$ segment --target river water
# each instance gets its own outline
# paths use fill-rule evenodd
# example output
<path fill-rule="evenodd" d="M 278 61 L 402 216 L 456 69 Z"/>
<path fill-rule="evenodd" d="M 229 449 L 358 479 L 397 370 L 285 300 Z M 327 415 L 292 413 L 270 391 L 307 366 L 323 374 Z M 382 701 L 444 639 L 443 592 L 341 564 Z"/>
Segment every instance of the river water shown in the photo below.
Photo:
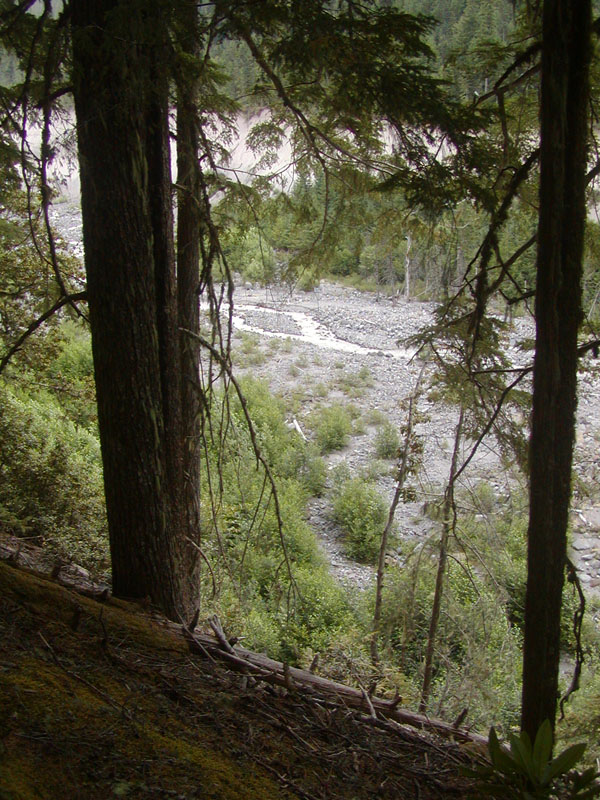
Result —
<path fill-rule="evenodd" d="M 278 315 L 294 324 L 300 332 L 286 332 L 282 330 L 271 330 L 256 324 L 248 324 L 244 312 L 256 312 L 257 306 L 243 305 L 236 305 L 233 317 L 233 324 L 236 330 L 254 333 L 267 338 L 281 338 L 304 343 L 329 350 L 361 355 L 375 354 L 387 356 L 407 361 L 415 355 L 415 348 L 406 348 L 384 349 L 364 346 L 338 337 L 328 328 L 320 323 L 306 312 L 295 311 L 272 310 L 268 313 Z"/>

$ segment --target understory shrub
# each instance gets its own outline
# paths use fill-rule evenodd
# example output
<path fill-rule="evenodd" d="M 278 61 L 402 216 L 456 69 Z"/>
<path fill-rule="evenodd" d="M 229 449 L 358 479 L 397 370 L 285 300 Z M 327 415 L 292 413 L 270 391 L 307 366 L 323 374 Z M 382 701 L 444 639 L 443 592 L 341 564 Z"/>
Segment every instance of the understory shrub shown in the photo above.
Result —
<path fill-rule="evenodd" d="M 583 762 L 590 766 L 600 753 L 600 648 L 597 644 L 595 649 L 588 650 L 579 688 L 564 706 L 565 718 L 560 719 L 556 728 L 557 738 L 557 747 L 562 748 L 583 740 L 588 741 L 587 757 Z"/>
<path fill-rule="evenodd" d="M 325 454 L 343 448 L 347 445 L 349 436 L 352 430 L 352 417 L 346 408 L 338 403 L 330 406 L 322 407 L 312 415 L 311 422 L 315 432 L 316 441 L 321 453 Z"/>
<path fill-rule="evenodd" d="M 322 492 L 326 476 L 326 466 L 314 443 L 306 442 L 298 432 L 286 422 L 286 408 L 281 398 L 272 394 L 265 383 L 246 377 L 241 382 L 257 443 L 270 467 L 277 489 L 277 505 L 263 468 L 257 461 L 239 401 L 232 398 L 230 402 L 231 419 L 225 440 L 219 445 L 206 444 L 204 470 L 206 490 L 200 495 L 205 534 L 203 550 L 213 569 L 204 573 L 203 608 L 221 614 L 231 630 L 244 636 L 244 644 L 293 663 L 302 663 L 305 652 L 326 647 L 351 620 L 345 594 L 329 573 L 327 564 L 314 532 L 306 521 L 306 503 L 310 495 Z M 214 397 L 213 420 L 220 419 L 222 398 Z M 279 530 L 278 513 L 282 524 Z"/>
<path fill-rule="evenodd" d="M 87 427 L 96 436 L 97 415 L 93 363 L 90 332 L 83 323 L 67 319 L 60 324 L 59 352 L 48 366 L 48 378 L 52 386 L 52 394 L 69 419 L 77 426 Z"/>
<path fill-rule="evenodd" d="M 376 456 L 381 459 L 393 459 L 397 457 L 400 446 L 400 440 L 397 428 L 390 421 L 385 421 L 379 428 L 375 436 L 374 444 Z"/>
<path fill-rule="evenodd" d="M 107 531 L 103 491 L 100 449 L 97 437 L 87 429 L 78 427 L 69 419 L 53 397 L 43 392 L 33 396 L 12 389 L 5 384 L 0 384 L 0 520 L 4 528 L 18 535 L 27 537 L 54 550 L 60 556 L 74 561 L 97 572 L 107 570 L 109 565 Z"/>
<path fill-rule="evenodd" d="M 506 731 L 519 721 L 521 681 L 520 671 L 521 635 L 498 610 L 502 605 L 497 595 L 476 577 L 470 591 L 464 568 L 455 563 L 450 569 L 444 591 L 441 614 L 435 642 L 435 670 L 428 712 L 445 719 L 454 720 L 467 706 L 469 723 L 483 730 L 492 718 Z M 388 567 L 384 594 L 381 647 L 386 659 L 411 680 L 419 692 L 422 682 L 422 667 L 429 629 L 437 565 L 426 550 L 421 557 L 416 551 L 407 565 Z"/>
<path fill-rule="evenodd" d="M 344 481 L 333 491 L 333 517 L 340 526 L 343 532 L 346 552 L 349 557 L 362 562 L 374 562 L 378 552 L 382 533 L 387 520 L 388 508 L 386 501 L 377 490 L 374 485 L 367 482 L 361 477 L 355 477 Z"/>

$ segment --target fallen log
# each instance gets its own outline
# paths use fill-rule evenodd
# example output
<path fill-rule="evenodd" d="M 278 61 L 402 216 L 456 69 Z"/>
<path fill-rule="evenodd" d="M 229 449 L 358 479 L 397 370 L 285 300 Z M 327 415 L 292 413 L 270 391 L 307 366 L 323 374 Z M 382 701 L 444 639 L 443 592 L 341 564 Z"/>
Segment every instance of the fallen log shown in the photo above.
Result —
<path fill-rule="evenodd" d="M 227 649 L 219 639 L 207 634 L 192 632 L 182 626 L 183 634 L 187 640 L 191 651 L 204 656 L 208 654 L 227 662 L 232 669 L 246 674 L 270 684 L 280 686 L 290 691 L 307 691 L 354 709 L 365 711 L 369 714 L 427 732 L 433 732 L 443 737 L 470 744 L 479 752 L 487 752 L 487 738 L 464 728 L 399 707 L 398 700 L 365 696 L 365 690 L 345 685 L 272 659 L 263 654 L 254 653 L 240 646 L 232 647 L 227 641 Z"/>
<path fill-rule="evenodd" d="M 467 744 L 483 755 L 487 754 L 487 738 L 464 728 L 399 707 L 399 698 L 387 699 L 367 695 L 364 689 L 351 687 L 272 659 L 229 642 L 217 617 L 210 620 L 215 636 L 190 630 L 188 626 L 179 626 L 153 611 L 152 618 L 163 626 L 182 633 L 186 640 L 190 651 L 205 658 L 217 658 L 228 663 L 231 669 L 244 674 L 251 680 L 261 681 L 292 691 L 304 692 L 331 702 L 366 713 L 366 718 L 374 722 L 388 720 L 409 727 Z M 99 585 L 83 576 L 81 570 L 74 566 L 68 565 L 51 576 L 52 566 L 44 563 L 43 550 L 30 545 L 23 545 L 13 536 L 0 535 L 0 558 L 46 575 L 68 588 L 102 603 L 109 601 L 110 596 L 107 585 Z M 148 608 L 141 608 L 139 613 L 148 615 Z M 72 569 L 73 574 L 65 575 Z"/>

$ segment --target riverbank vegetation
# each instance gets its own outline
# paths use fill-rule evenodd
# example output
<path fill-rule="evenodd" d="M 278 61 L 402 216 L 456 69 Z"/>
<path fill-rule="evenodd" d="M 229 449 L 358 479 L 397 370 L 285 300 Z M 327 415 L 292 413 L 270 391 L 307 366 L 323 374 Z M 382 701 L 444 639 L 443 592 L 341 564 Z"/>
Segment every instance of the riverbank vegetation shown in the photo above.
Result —
<path fill-rule="evenodd" d="M 202 583 L 203 617 L 217 612 L 230 634 L 241 637 L 246 647 L 307 668 L 318 653 L 319 674 L 363 686 L 376 682 L 378 694 L 400 693 L 409 707 L 418 705 L 421 673 L 435 579 L 439 506 L 429 500 L 426 511 L 433 529 L 422 541 L 390 541 L 380 629 L 380 663 L 373 666 L 369 650 L 375 586 L 340 585 L 330 571 L 315 534 L 305 521 L 307 501 L 318 496 L 326 498 L 348 557 L 374 564 L 387 512 L 387 501 L 369 474 L 354 475 L 344 464 L 332 472 L 321 454 L 323 443 L 345 444 L 329 431 L 328 414 L 303 412 L 292 392 L 285 398 L 272 395 L 266 382 L 251 378 L 241 383 L 256 437 L 276 481 L 284 541 L 256 457 L 239 402 L 232 398 L 226 447 L 220 447 L 217 429 L 204 453 L 206 478 L 202 509 L 205 528 L 215 532 L 202 547 L 209 565 Z M 95 419 L 89 336 L 81 323 L 69 322 L 53 345 L 53 357 L 26 390 L 3 386 L 0 419 L 3 480 L 0 492 L 3 531 L 44 546 L 58 561 L 79 563 L 99 579 L 108 580 L 110 562 Z M 438 661 L 430 704 L 431 714 L 453 721 L 467 707 L 470 724 L 483 731 L 491 717 L 500 732 L 508 733 L 517 722 L 520 704 L 519 652 L 522 645 L 526 562 L 526 499 L 516 479 L 513 491 L 500 499 L 486 481 L 464 492 L 457 501 L 460 524 L 451 547 L 444 607 L 436 647 Z M 600 636 L 591 618 L 599 611 L 591 600 L 585 617 L 583 639 L 586 655 L 586 671 L 578 699 L 559 728 L 562 743 L 588 738 L 591 753 L 596 752 L 594 717 L 587 712 L 596 704 Z M 380 432 L 369 473 L 380 458 L 392 458 L 384 468 L 388 471 L 398 457 L 398 432 L 381 414 L 365 414 L 363 422 Z M 575 658 L 577 644 L 571 629 L 577 598 L 570 584 L 564 592 L 564 659 Z M 254 348 L 248 353 L 242 336 L 233 355 L 241 370 L 255 371 Z M 352 412 L 333 404 L 332 420 L 345 420 L 343 435 L 352 437 Z M 298 414 L 307 441 L 286 421 Z M 213 419 L 221 419 L 223 398 L 216 395 Z M 268 341 L 257 346 L 265 354 L 271 349 Z"/>
<path fill-rule="evenodd" d="M 565 241 L 547 250 L 558 275 L 546 287 L 556 313 L 544 313 L 536 246 L 543 251 L 539 182 L 554 162 L 543 155 L 549 129 L 538 127 L 541 57 L 553 59 L 553 36 L 541 34 L 541 4 L 497 2 L 342 3 L 335 14 L 327 4 L 264 4 L 253 18 L 235 3 L 202 11 L 151 3 L 151 13 L 120 14 L 105 1 L 68 4 L 58 17 L 29 15 L 27 4 L 2 3 L 2 45 L 19 59 L 4 73 L 0 250 L 4 264 L 0 297 L 0 524 L 3 533 L 45 546 L 59 562 L 74 560 L 126 596 L 148 597 L 176 622 L 215 615 L 246 647 L 321 673 L 390 696 L 433 715 L 506 735 L 521 723 L 530 734 L 539 728 L 539 707 L 521 717 L 531 690 L 532 635 L 561 638 L 544 663 L 543 718 L 554 724 L 556 694 L 570 695 L 567 667 L 574 669 L 576 698 L 554 730 L 560 745 L 587 738 L 589 764 L 597 757 L 600 654 L 597 599 L 584 600 L 576 569 L 569 561 L 563 587 L 572 442 L 575 390 L 543 422 L 529 359 L 514 365 L 505 352 L 512 317 L 535 313 L 539 341 L 516 344 L 537 359 L 547 343 L 560 339 L 561 378 L 598 349 L 598 224 L 581 214 L 560 228 Z M 419 542 L 400 539 L 377 479 L 391 472 L 402 504 L 415 503 L 423 450 L 407 407 L 402 426 L 363 413 L 360 400 L 377 390 L 377 375 L 364 367 L 350 375 L 334 368 L 306 403 L 301 395 L 306 356 L 298 353 L 287 367 L 296 392 L 281 397 L 253 374 L 280 349 L 294 344 L 234 335 L 230 301 L 236 282 L 311 291 L 324 279 L 439 306 L 430 326 L 411 342 L 422 360 L 426 401 L 457 413 L 456 427 L 447 432 L 451 465 L 422 508 L 430 524 Z M 83 199 L 86 269 L 57 245 L 50 222 L 53 103 L 74 91 Z M 555 201 L 560 210 L 587 208 L 598 169 L 587 146 L 589 104 L 595 104 L 597 63 L 592 58 L 590 91 L 585 64 L 569 51 L 562 60 L 581 72 L 585 98 L 575 97 L 575 80 L 564 86 L 565 102 L 580 122 L 561 151 L 578 196 Z M 337 582 L 306 518 L 314 499 L 323 500 L 349 560 L 379 566 L 381 612 L 375 627 L 376 582 L 358 589 Z M 511 490 L 501 496 L 485 481 L 460 483 L 476 448 L 491 441 Z M 245 143 L 262 161 L 253 181 L 229 171 L 226 152 L 239 120 L 258 119 Z M 378 427 L 368 465 L 356 473 L 330 461 L 369 425 Z M 539 542 L 557 547 L 538 592 L 559 610 L 548 616 L 535 605 L 532 563 L 546 558 Z M 169 103 L 176 107 L 177 178 L 176 239 L 169 172 Z M 552 528 L 537 537 L 530 509 L 542 516 L 544 496 L 556 504 Z M 26 140 L 30 114 L 43 133 L 39 156 Z M 565 469 L 544 479 L 544 468 L 557 463 L 540 434 L 552 441 Z M 552 296 L 555 286 L 581 288 L 577 297 Z M 113 48 L 116 41 L 144 41 L 144 47 Z M 538 432 L 527 445 L 531 408 Z M 568 12 L 573 35 L 590 44 Z M 283 146 L 290 147 L 289 166 L 278 164 Z M 530 653 L 523 692 L 522 649 Z M 568 330 L 564 337 L 551 327 L 556 317 Z M 577 249 L 557 266 L 550 256 L 568 252 Z M 550 320 L 545 340 L 539 332 L 540 320 Z M 322 46 L 313 46 L 314 31 L 322 30 Z"/>

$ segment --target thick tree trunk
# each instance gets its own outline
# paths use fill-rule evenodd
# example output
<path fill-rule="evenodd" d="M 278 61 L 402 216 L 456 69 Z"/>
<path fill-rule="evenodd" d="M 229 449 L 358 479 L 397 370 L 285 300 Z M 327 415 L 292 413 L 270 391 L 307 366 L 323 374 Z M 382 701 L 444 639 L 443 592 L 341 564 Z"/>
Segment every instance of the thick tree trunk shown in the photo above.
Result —
<path fill-rule="evenodd" d="M 581 268 L 585 214 L 585 186 L 589 57 L 590 45 L 590 0 L 546 0 L 544 7 L 542 69 L 540 199 L 536 302 L 536 349 L 534 371 L 532 425 L 530 445 L 530 515 L 528 535 L 528 574 L 526 595 L 522 711 L 522 728 L 533 738 L 542 722 L 548 718 L 554 726 L 558 686 L 561 600 L 564 575 L 576 404 L 577 336 L 581 318 Z"/>
<path fill-rule="evenodd" d="M 164 65 L 166 28 L 159 1 L 121 2 L 117 0 L 73 0 L 72 7 L 74 88 L 79 150 L 85 258 L 114 590 L 120 596 L 148 597 L 174 619 L 190 615 L 196 604 L 197 589 L 187 539 L 183 501 L 181 413 L 177 311 L 167 119 L 168 88 Z"/>
<path fill-rule="evenodd" d="M 200 359 L 198 341 L 188 333 L 199 334 L 199 324 L 200 206 L 201 208 L 197 119 L 201 37 L 199 27 L 198 10 L 195 4 L 181 4 L 177 12 L 177 30 L 179 47 L 186 58 L 178 71 L 177 90 L 177 269 L 178 295 L 178 318 L 180 329 L 180 342 L 183 442 L 184 500 L 188 526 L 196 545 L 200 546 L 200 526 L 199 503 L 201 445 L 201 419 L 202 409 L 199 376 Z"/>

